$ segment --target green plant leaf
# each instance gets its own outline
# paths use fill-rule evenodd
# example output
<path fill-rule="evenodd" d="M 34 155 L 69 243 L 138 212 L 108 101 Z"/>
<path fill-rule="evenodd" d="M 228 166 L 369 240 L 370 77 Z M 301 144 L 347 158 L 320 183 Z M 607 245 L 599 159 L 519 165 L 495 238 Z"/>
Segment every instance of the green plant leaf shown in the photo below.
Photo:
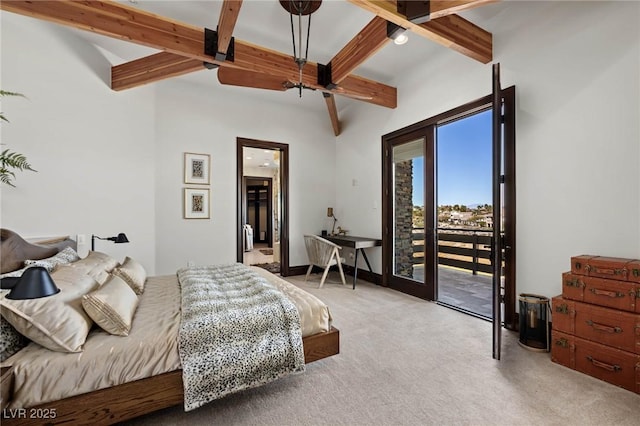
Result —
<path fill-rule="evenodd" d="M 15 177 L 15 172 L 12 170 L 18 170 L 22 171 L 27 170 L 36 172 L 27 161 L 26 157 L 22 154 L 5 149 L 0 154 L 0 182 L 8 185 L 14 187 L 13 180 Z M 0 96 L 14 96 L 25 97 L 23 94 L 15 92 L 0 90 Z M 8 122 L 8 120 L 1 111 L 0 114 L 0 121 Z"/>

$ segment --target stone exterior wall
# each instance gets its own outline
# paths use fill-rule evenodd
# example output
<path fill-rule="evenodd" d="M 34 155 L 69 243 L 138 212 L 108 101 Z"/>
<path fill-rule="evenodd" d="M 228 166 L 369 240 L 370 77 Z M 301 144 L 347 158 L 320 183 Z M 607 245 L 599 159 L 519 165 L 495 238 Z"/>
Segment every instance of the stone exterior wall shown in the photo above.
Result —
<path fill-rule="evenodd" d="M 395 163 L 395 228 L 394 232 L 395 238 L 395 275 L 409 278 L 413 278 L 412 257 L 413 253 L 412 248 L 413 206 L 412 195 L 413 190 L 412 183 L 413 173 L 412 160 Z"/>

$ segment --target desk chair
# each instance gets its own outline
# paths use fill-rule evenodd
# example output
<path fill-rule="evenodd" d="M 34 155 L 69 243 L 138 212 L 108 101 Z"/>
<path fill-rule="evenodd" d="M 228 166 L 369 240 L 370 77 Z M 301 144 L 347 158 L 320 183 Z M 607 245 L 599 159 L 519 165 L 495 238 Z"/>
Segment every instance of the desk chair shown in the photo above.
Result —
<path fill-rule="evenodd" d="M 305 278 L 305 282 L 307 281 L 314 265 L 324 269 L 324 272 L 321 278 L 320 283 L 318 288 L 322 288 L 330 267 L 337 264 L 340 273 L 342 284 L 346 285 L 344 274 L 341 264 L 346 260 L 340 257 L 339 254 L 340 246 L 323 238 L 313 235 L 304 235 L 306 249 L 310 264 Z"/>

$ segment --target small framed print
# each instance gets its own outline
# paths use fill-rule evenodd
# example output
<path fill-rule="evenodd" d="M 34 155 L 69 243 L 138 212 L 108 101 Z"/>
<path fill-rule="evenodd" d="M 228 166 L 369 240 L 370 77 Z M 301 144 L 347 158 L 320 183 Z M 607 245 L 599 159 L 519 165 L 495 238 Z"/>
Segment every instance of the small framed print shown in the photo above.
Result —
<path fill-rule="evenodd" d="M 210 201 L 209 197 L 210 191 L 208 188 L 184 188 L 184 219 L 210 219 Z"/>
<path fill-rule="evenodd" d="M 188 153 L 184 152 L 184 169 L 185 173 L 184 182 L 186 184 L 199 184 L 208 185 L 210 182 L 210 158 L 209 154 L 204 154 Z"/>

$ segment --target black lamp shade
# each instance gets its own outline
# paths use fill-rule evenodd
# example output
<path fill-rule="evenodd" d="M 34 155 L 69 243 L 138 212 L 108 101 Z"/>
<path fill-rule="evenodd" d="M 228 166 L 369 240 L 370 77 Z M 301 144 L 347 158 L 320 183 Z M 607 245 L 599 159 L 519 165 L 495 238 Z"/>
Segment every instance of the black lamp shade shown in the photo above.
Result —
<path fill-rule="evenodd" d="M 128 243 L 129 241 L 127 237 L 124 233 L 120 233 L 115 237 L 114 242 L 115 243 Z"/>
<path fill-rule="evenodd" d="M 15 300 L 32 299 L 50 296 L 56 294 L 60 291 L 45 268 L 41 267 L 30 267 L 32 268 L 27 268 L 18 281 L 6 297 L 6 298 Z"/>

